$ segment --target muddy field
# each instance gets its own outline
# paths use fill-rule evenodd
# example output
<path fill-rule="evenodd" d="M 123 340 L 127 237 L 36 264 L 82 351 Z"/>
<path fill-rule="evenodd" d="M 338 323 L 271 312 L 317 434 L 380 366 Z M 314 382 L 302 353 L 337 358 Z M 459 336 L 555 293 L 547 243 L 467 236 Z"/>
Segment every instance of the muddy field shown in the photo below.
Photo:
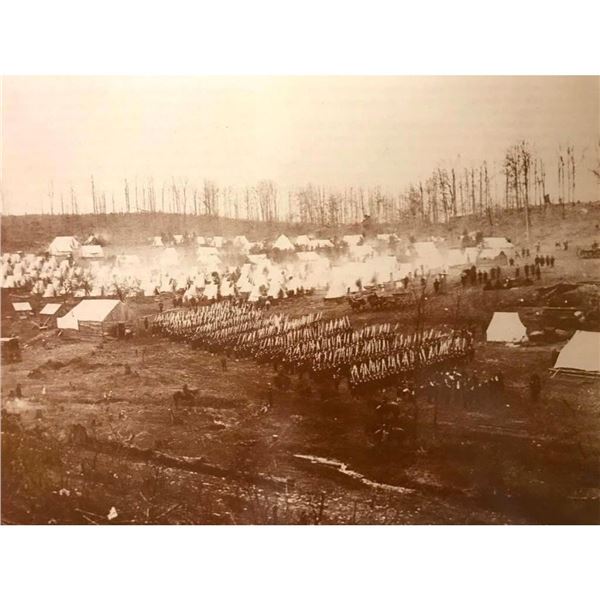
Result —
<path fill-rule="evenodd" d="M 276 391 L 273 408 L 264 411 L 267 386 L 274 378 L 273 368 L 245 360 L 228 359 L 224 366 L 221 357 L 141 332 L 126 340 L 66 338 L 52 329 L 40 331 L 29 319 L 19 319 L 4 306 L 2 330 L 21 336 L 23 362 L 2 366 L 2 522 L 7 523 L 199 523 L 222 524 L 285 523 L 337 524 L 600 523 L 600 386 L 597 381 L 550 374 L 554 354 L 565 342 L 517 347 L 484 343 L 483 330 L 494 310 L 518 309 L 528 329 L 538 327 L 536 309 L 526 304 L 532 288 L 485 293 L 479 288 L 463 290 L 453 281 L 444 294 L 430 299 L 426 311 L 427 324 L 452 323 L 478 327 L 475 362 L 468 368 L 482 377 L 500 370 L 504 373 L 506 392 L 501 401 L 482 398 L 470 406 L 443 404 L 439 409 L 437 428 L 433 424 L 433 408 L 424 397 L 419 400 L 417 425 L 414 438 L 385 448 L 373 445 L 366 431 L 371 409 L 366 402 L 352 398 L 344 382 L 338 397 L 322 399 L 316 389 L 288 391 Z M 275 310 L 299 314 L 322 310 L 329 316 L 349 314 L 354 325 L 376 322 L 400 322 L 411 332 L 413 312 L 351 312 L 347 304 L 327 304 L 320 295 L 283 301 Z M 546 271 L 540 284 L 593 278 L 600 261 L 580 261 L 571 250 L 558 255 L 555 269 Z M 530 404 L 526 382 L 533 371 L 543 378 L 542 398 L 538 406 Z M 185 383 L 198 391 L 193 403 L 175 409 L 171 395 Z M 146 300 L 134 302 L 139 317 L 156 311 L 156 302 Z M 25 398 L 13 401 L 6 396 L 20 382 Z"/>

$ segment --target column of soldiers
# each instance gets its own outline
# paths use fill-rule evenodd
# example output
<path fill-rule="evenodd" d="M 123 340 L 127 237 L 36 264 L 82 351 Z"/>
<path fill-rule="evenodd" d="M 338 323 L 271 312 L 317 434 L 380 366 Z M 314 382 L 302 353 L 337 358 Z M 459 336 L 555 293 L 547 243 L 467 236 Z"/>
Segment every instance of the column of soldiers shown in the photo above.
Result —
<path fill-rule="evenodd" d="M 487 402 L 498 403 L 503 401 L 504 387 L 503 377 L 500 372 L 482 379 L 473 374 L 468 374 L 455 369 L 443 371 L 422 373 L 419 377 L 406 377 L 396 382 L 396 393 L 391 398 L 386 388 L 382 388 L 380 394 L 370 394 L 366 396 L 372 409 L 369 417 L 365 424 L 366 430 L 376 444 L 394 441 L 417 443 L 420 420 L 419 414 L 420 410 L 419 399 L 433 407 L 433 427 L 437 432 L 438 418 L 438 408 L 466 409 Z"/>
<path fill-rule="evenodd" d="M 401 381 L 412 378 L 417 369 L 429 369 L 443 365 L 455 364 L 473 355 L 473 336 L 470 331 L 464 330 L 445 332 L 438 331 L 431 329 L 420 334 L 408 335 L 397 334 L 392 343 L 391 352 L 369 355 L 359 362 L 352 365 L 349 382 L 352 388 L 359 393 L 378 387 L 396 385 Z"/>
<path fill-rule="evenodd" d="M 457 370 L 460 364 L 473 357 L 473 334 L 467 330 L 428 330 L 412 334 L 402 333 L 397 325 L 386 323 L 354 329 L 347 316 L 324 321 L 321 312 L 296 318 L 275 314 L 247 304 L 240 305 L 234 302 L 224 302 L 208 306 L 163 312 L 154 318 L 153 331 L 187 342 L 193 346 L 222 354 L 251 358 L 262 363 L 272 363 L 277 373 L 275 384 L 283 390 L 290 388 L 290 374 L 298 374 L 298 391 L 303 394 L 311 393 L 311 378 L 323 399 L 336 396 L 340 381 L 346 378 L 353 395 L 366 399 L 372 407 L 372 421 L 365 424 L 378 443 L 398 431 L 404 439 L 411 439 L 410 430 L 416 438 L 418 419 L 418 399 L 423 398 L 435 406 L 435 420 L 437 424 L 437 407 L 446 405 L 466 407 L 487 397 L 496 397 L 503 389 L 502 376 L 498 375 L 481 381 L 475 376 L 468 376 Z M 390 401 L 386 390 L 396 388 L 396 398 Z M 409 410 L 408 420 L 400 414 Z"/>
<path fill-rule="evenodd" d="M 190 343 L 193 347 L 235 356 L 252 358 L 262 363 L 271 363 L 286 373 L 309 374 L 316 382 L 331 381 L 338 383 L 346 377 L 353 391 L 360 392 L 393 384 L 411 377 L 416 370 L 437 367 L 458 362 L 473 353 L 472 335 L 468 330 L 452 331 L 430 330 L 411 335 L 402 333 L 397 326 L 387 323 L 353 329 L 347 316 L 324 321 L 321 313 L 311 314 L 296 318 L 271 313 L 249 305 L 225 302 L 196 308 L 170 311 L 157 315 L 153 321 L 153 331 Z"/>
<path fill-rule="evenodd" d="M 264 342 L 309 326 L 321 320 L 321 314 L 312 314 L 295 319 L 279 314 L 274 314 L 248 304 L 241 304 L 231 301 L 187 309 L 167 311 L 155 316 L 152 322 L 152 331 L 178 340 L 190 342 L 194 348 L 200 348 L 214 352 L 233 353 L 240 356 L 258 357 L 257 352 Z"/>
<path fill-rule="evenodd" d="M 498 400 L 502 395 L 504 388 L 503 375 L 499 372 L 480 380 L 475 374 L 469 374 L 456 370 L 449 370 L 443 372 L 439 372 L 429 377 L 427 382 L 420 387 L 422 393 L 435 403 L 459 406 L 466 408 L 481 402 Z"/>

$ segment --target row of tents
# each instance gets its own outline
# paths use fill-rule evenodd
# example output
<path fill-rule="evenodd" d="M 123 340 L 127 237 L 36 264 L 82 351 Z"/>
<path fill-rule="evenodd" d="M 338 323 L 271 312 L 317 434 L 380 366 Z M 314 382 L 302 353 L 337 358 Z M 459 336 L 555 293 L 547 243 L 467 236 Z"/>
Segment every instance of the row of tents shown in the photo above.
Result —
<path fill-rule="evenodd" d="M 91 244 L 86 243 L 82 244 L 73 236 L 57 236 L 50 244 L 48 248 L 48 252 L 51 256 L 60 257 L 67 257 L 72 256 L 84 259 L 100 259 L 104 258 L 104 251 L 102 246 L 98 244 Z"/>
<path fill-rule="evenodd" d="M 84 299 L 63 316 L 56 318 L 56 325 L 59 330 L 101 335 L 111 332 L 117 335 L 134 320 L 134 314 L 129 304 L 116 299 Z M 600 376 L 600 332 L 577 330 L 560 352 L 554 366 L 555 371 Z M 526 340 L 527 332 L 517 313 L 503 312 L 495 312 L 486 331 L 487 342 L 519 343 Z M 63 304 L 47 303 L 38 314 L 50 317 L 57 314 Z M 28 302 L 12 303 L 16 312 L 32 311 Z"/>
<path fill-rule="evenodd" d="M 134 317 L 134 312 L 128 304 L 117 299 L 84 299 L 70 309 L 64 303 L 46 303 L 37 314 L 41 317 L 45 317 L 47 325 L 53 318 L 53 323 L 60 330 L 74 330 L 82 332 L 101 334 L 108 333 L 110 328 L 119 325 L 126 325 L 131 323 Z M 33 315 L 34 311 L 29 302 L 15 302 L 11 304 L 16 314 L 24 315 Z"/>
<path fill-rule="evenodd" d="M 129 305 L 121 301 L 113 299 L 90 299 L 81 301 L 64 316 L 57 319 L 57 328 L 65 330 L 75 330 L 101 334 L 116 326 L 123 327 L 132 322 L 134 314 Z M 595 376 L 600 374 L 600 332 L 577 330 L 558 355 L 554 369 L 561 372 L 582 373 Z M 491 342 L 510 342 L 525 341 L 527 334 L 526 329 L 519 317 L 518 313 L 496 312 L 487 329 L 487 340 Z M 60 305 L 48 303 L 39 314 L 55 314 Z"/>
<path fill-rule="evenodd" d="M 553 369 L 560 372 L 584 373 L 591 375 L 600 375 L 600 332 L 577 330 L 560 352 L 554 365 Z M 517 312 L 495 312 L 486 331 L 486 342 L 507 343 L 520 343 L 527 340 L 527 331 Z"/>
<path fill-rule="evenodd" d="M 95 238 L 91 237 L 82 244 L 75 236 L 56 236 L 48 247 L 48 251 L 51 255 L 58 256 L 72 255 L 83 248 L 82 252 L 94 256 L 102 254 L 102 247 Z M 331 239 L 323 238 L 312 238 L 305 234 L 299 235 L 292 239 L 285 234 L 281 234 L 272 242 L 271 247 L 284 251 L 300 248 L 313 249 L 330 248 L 335 245 Z M 514 250 L 514 246 L 506 237 L 483 237 L 479 248 L 491 254 L 497 252 Z M 226 240 L 223 236 L 195 236 L 196 245 L 220 248 L 225 244 Z M 349 247 L 357 246 L 365 243 L 365 238 L 359 234 L 348 234 L 341 237 L 341 241 Z M 257 242 L 252 242 L 244 235 L 238 235 L 231 239 L 233 246 L 244 248 L 249 248 Z M 380 242 L 399 241 L 398 237 L 393 234 L 378 234 L 374 239 Z M 153 236 L 151 240 L 151 246 L 162 247 L 166 245 L 161 236 Z M 414 242 L 415 247 L 426 248 L 431 248 L 435 246 L 434 241 Z M 185 240 L 185 235 L 172 235 L 175 245 L 183 244 Z"/>
<path fill-rule="evenodd" d="M 430 268 L 446 265 L 450 266 L 475 263 L 477 259 L 494 259 L 502 253 L 511 253 L 514 249 L 513 243 L 503 237 L 484 237 L 479 247 L 459 249 L 454 248 L 442 253 L 433 241 L 414 242 L 408 246 L 407 255 L 421 261 Z M 81 244 L 75 236 L 56 236 L 49 246 L 48 251 L 51 256 L 64 258 L 71 256 L 91 260 L 104 258 L 104 249 L 99 243 L 87 243 Z M 280 234 L 270 246 L 280 251 L 315 250 L 335 247 L 330 239 L 311 238 L 307 235 L 299 235 L 293 241 L 286 234 Z M 350 254 L 358 258 L 374 254 L 375 250 L 370 244 L 366 244 L 363 236 L 359 234 L 343 235 L 342 240 L 348 247 Z M 226 239 L 221 236 L 208 237 L 196 236 L 195 240 L 198 247 L 210 248 L 215 251 L 223 247 Z M 233 237 L 232 244 L 243 252 L 249 252 L 254 245 L 245 235 Z M 164 247 L 162 236 L 153 236 L 152 247 Z M 392 234 L 377 234 L 377 241 L 385 241 L 397 237 Z M 183 244 L 184 235 L 174 235 L 175 245 Z"/>

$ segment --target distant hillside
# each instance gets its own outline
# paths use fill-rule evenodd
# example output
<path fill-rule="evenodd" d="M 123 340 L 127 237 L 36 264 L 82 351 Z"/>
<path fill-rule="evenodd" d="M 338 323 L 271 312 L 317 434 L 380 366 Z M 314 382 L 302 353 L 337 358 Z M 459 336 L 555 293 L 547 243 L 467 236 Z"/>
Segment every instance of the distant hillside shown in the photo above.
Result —
<path fill-rule="evenodd" d="M 75 235 L 82 239 L 93 233 L 99 234 L 111 244 L 122 246 L 132 246 L 146 243 L 149 237 L 163 233 L 173 234 L 191 232 L 200 235 L 221 235 L 227 237 L 245 234 L 250 240 L 271 239 L 281 233 L 293 235 L 308 233 L 323 237 L 328 237 L 361 231 L 360 224 L 333 227 L 298 224 L 254 222 L 203 216 L 188 216 L 169 214 L 122 214 L 90 215 L 43 215 L 3 216 L 1 222 L 1 245 L 3 251 L 43 251 L 56 235 Z M 417 238 L 432 235 L 444 237 L 451 243 L 457 243 L 459 235 L 464 231 L 481 231 L 485 235 L 504 235 L 519 245 L 525 243 L 525 217 L 522 211 L 502 211 L 490 217 L 470 216 L 454 218 L 447 224 L 422 224 L 410 219 L 398 224 L 380 224 L 375 227 L 378 232 L 394 232 L 405 238 L 413 235 Z M 587 245 L 595 239 L 600 242 L 600 203 L 570 205 L 563 210 L 558 206 L 551 206 L 546 209 L 536 208 L 530 210 L 530 238 L 532 243 L 539 240 L 561 241 L 567 239 L 573 244 Z"/>
<path fill-rule="evenodd" d="M 292 233 L 304 231 L 302 227 L 271 223 L 241 221 L 203 216 L 187 216 L 171 214 L 139 214 L 77 215 L 42 215 L 8 216 L 2 217 L 1 228 L 2 238 L 1 242 L 3 251 L 32 250 L 44 250 L 56 235 L 74 235 L 83 239 L 92 233 L 99 234 L 111 244 L 122 246 L 132 246 L 146 243 L 149 237 L 164 233 L 177 234 L 192 232 L 198 235 L 221 235 L 226 237 L 245 234 L 252 240 L 272 237 L 284 230 Z"/>
<path fill-rule="evenodd" d="M 537 207 L 530 210 L 529 218 L 530 226 L 530 239 L 532 243 L 539 241 L 551 242 L 568 240 L 572 245 L 586 245 L 595 240 L 600 241 L 600 203 L 566 205 L 564 211 L 561 206 L 551 206 L 544 209 Z M 506 236 L 518 244 L 524 244 L 526 239 L 525 215 L 523 211 L 502 211 L 492 217 L 491 224 L 489 218 L 468 216 L 453 220 L 451 224 L 455 232 L 460 233 L 465 229 L 469 231 L 481 231 L 485 234 Z"/>

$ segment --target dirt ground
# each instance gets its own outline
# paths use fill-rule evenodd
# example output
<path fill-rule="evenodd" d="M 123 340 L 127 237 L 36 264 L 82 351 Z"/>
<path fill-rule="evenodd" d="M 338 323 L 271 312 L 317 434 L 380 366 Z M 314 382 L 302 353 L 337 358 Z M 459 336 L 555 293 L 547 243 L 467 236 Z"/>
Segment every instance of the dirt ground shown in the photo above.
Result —
<path fill-rule="evenodd" d="M 384 448 L 373 446 L 366 433 L 370 407 L 352 397 L 344 383 L 339 397 L 322 400 L 314 387 L 309 395 L 294 390 L 276 392 L 273 409 L 263 412 L 267 385 L 274 377 L 273 368 L 245 360 L 228 359 L 225 370 L 219 356 L 140 332 L 127 340 L 67 338 L 50 329 L 41 331 L 28 319 L 18 319 L 3 306 L 2 330 L 20 335 L 23 361 L 2 366 L 2 523 L 158 523 L 251 524 L 275 523 L 346 524 L 449 524 L 600 523 L 600 382 L 550 373 L 554 354 L 565 342 L 519 347 L 484 343 L 483 330 L 494 310 L 518 310 L 529 329 L 539 326 L 535 307 L 527 306 L 531 288 L 486 293 L 479 288 L 462 290 L 453 278 L 445 294 L 433 298 L 427 303 L 426 324 L 479 325 L 475 360 L 468 370 L 483 376 L 502 371 L 507 391 L 501 402 L 482 398 L 472 406 L 441 405 L 436 429 L 433 425 L 433 406 L 420 398 L 417 433 L 412 441 Z M 415 317 L 411 311 L 351 313 L 347 303 L 327 304 L 321 295 L 283 301 L 275 310 L 299 314 L 322 310 L 329 316 L 349 314 L 354 325 L 378 322 L 399 322 L 409 330 Z M 557 253 L 556 268 L 544 272 L 541 286 L 561 281 L 598 279 L 600 260 L 581 260 L 571 251 Z M 185 383 L 198 390 L 194 404 L 174 409 L 171 395 Z M 533 371 L 543 378 L 542 400 L 536 406 L 530 403 L 526 382 Z M 154 312 L 157 303 L 147 299 L 134 302 L 139 317 Z M 8 393 L 20 382 L 25 398 L 9 400 Z"/>

